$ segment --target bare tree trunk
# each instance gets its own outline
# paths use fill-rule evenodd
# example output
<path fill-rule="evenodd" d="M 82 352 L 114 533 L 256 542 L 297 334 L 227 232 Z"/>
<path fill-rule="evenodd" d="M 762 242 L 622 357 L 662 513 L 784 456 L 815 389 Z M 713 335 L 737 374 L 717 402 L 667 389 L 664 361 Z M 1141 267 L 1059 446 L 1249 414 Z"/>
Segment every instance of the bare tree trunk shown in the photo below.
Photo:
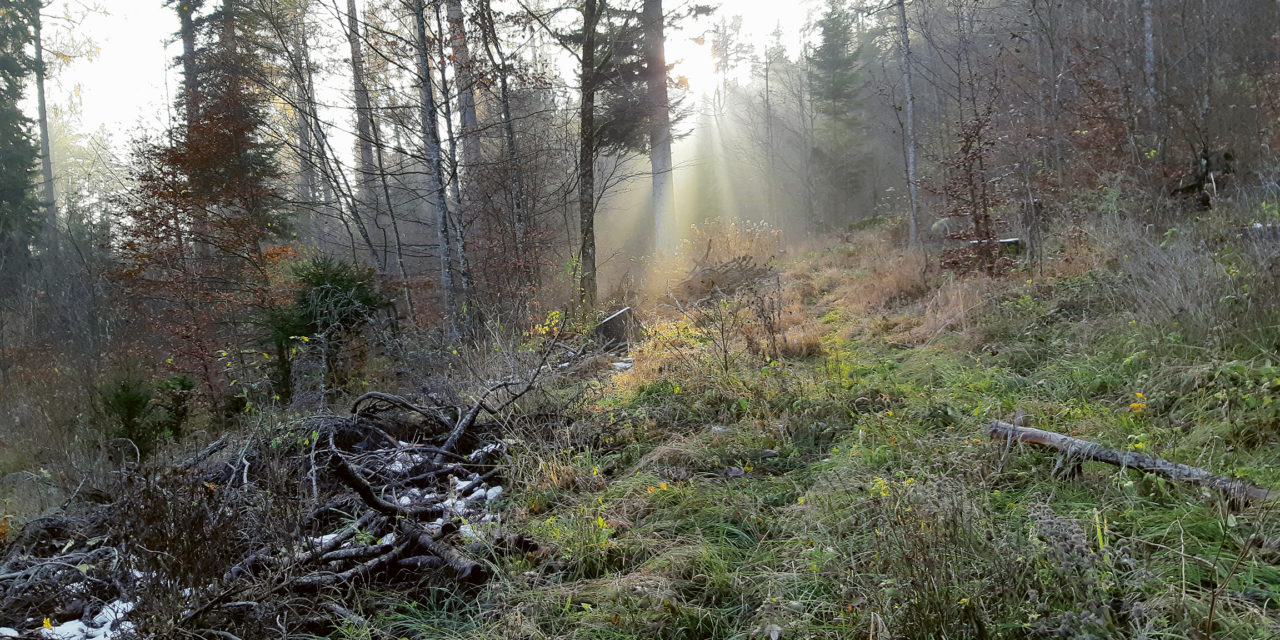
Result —
<path fill-rule="evenodd" d="M 652 182 L 652 206 L 654 230 L 654 250 L 659 250 L 666 239 L 663 234 L 665 227 L 671 223 L 671 216 L 674 211 L 674 194 L 672 170 L 672 141 L 670 121 L 665 50 L 664 17 L 662 0 L 644 0 L 643 17 L 645 24 L 647 85 L 651 120 L 649 135 Z"/>
<path fill-rule="evenodd" d="M 463 199 L 460 184 L 460 173 L 457 149 L 457 137 L 454 135 L 449 86 L 446 69 L 442 64 L 440 70 L 441 104 L 448 135 L 449 183 L 453 198 L 453 208 L 446 208 L 452 216 L 450 220 L 451 243 L 456 261 L 457 274 L 452 282 L 461 289 L 456 295 L 457 309 L 466 310 L 470 308 L 469 301 L 471 297 L 472 284 L 465 238 L 465 218 L 461 212 Z M 438 33 L 445 33 L 445 28 L 440 12 L 440 3 L 435 2 L 435 15 Z M 447 60 L 443 38 L 438 38 L 440 60 Z M 458 326 L 465 329 L 467 325 L 466 317 L 458 319 Z"/>
<path fill-rule="evenodd" d="M 46 70 L 44 62 L 43 52 L 40 7 L 38 3 L 32 8 L 32 22 L 34 30 L 34 48 L 35 56 L 37 100 L 41 154 L 42 189 L 47 227 L 45 232 L 51 240 L 58 229 L 55 187 L 52 164 L 50 135 L 47 111 L 45 89 Z M 51 241 L 49 245 L 50 250 L 56 247 L 56 243 Z"/>
<path fill-rule="evenodd" d="M 424 0 L 415 0 L 414 13 L 418 50 L 418 63 L 420 72 L 421 112 L 420 116 L 424 149 L 428 164 L 428 191 L 426 202 L 437 214 L 438 249 L 441 275 L 440 287 L 443 298 L 443 310 L 446 318 L 448 337 L 454 341 L 460 334 L 455 313 L 456 306 L 451 255 L 448 202 L 443 166 L 429 51 Z"/>
<path fill-rule="evenodd" d="M 455 72 L 455 83 L 458 95 L 458 107 L 461 127 L 460 134 L 462 145 L 462 162 L 464 167 L 472 169 L 480 164 L 480 149 L 472 67 L 463 14 L 461 0 L 446 0 L 447 20 L 450 32 L 450 44 Z"/>
<path fill-rule="evenodd" d="M 906 108 L 905 119 L 905 157 L 910 205 L 909 232 L 908 247 L 915 248 L 919 245 L 916 167 L 916 143 L 914 127 L 914 96 L 911 85 L 911 62 L 910 41 L 905 9 L 905 0 L 897 0 L 903 71 L 903 78 Z"/>
<path fill-rule="evenodd" d="M 360 29 L 355 0 L 347 0 L 347 35 L 351 53 L 351 63 L 357 126 L 356 144 L 359 158 L 357 191 L 356 198 L 360 208 L 354 214 L 376 220 L 381 211 L 376 185 L 377 178 L 374 157 L 370 99 L 366 81 Z M 385 246 L 377 259 L 375 266 L 381 274 L 386 271 L 387 254 Z"/>
<path fill-rule="evenodd" d="M 294 81 L 297 85 L 298 103 L 296 112 L 299 155 L 298 198 L 300 203 L 311 203 L 315 198 L 316 193 L 315 154 L 315 145 L 313 141 L 311 117 L 310 75 L 309 45 L 307 41 L 306 16 L 304 11 L 299 11 L 295 34 L 295 46 L 297 50 L 294 66 Z"/>
<path fill-rule="evenodd" d="M 776 161 L 776 153 L 774 147 L 774 134 L 771 93 L 771 66 L 772 59 L 770 50 L 766 48 L 763 67 L 764 75 L 764 107 L 765 113 L 766 147 L 764 151 L 767 159 L 767 167 L 768 175 L 766 179 L 768 215 L 770 219 L 777 221 L 777 217 L 775 198 L 775 183 L 777 178 Z"/>
<path fill-rule="evenodd" d="M 1153 13 L 1152 0 L 1142 0 L 1144 52 L 1144 64 L 1143 68 L 1145 87 L 1145 104 L 1152 135 L 1157 135 L 1156 100 L 1157 96 L 1155 68 L 1155 44 L 1153 28 Z"/>
<path fill-rule="evenodd" d="M 581 56 L 580 82 L 581 86 L 580 113 L 579 183 L 578 187 L 581 243 L 580 260 L 579 299 L 586 307 L 594 307 L 597 296 L 596 250 L 594 228 L 595 201 L 594 166 L 596 148 L 594 119 L 596 82 L 595 56 L 597 23 L 607 0 L 585 0 L 583 15 L 583 38 Z"/>
<path fill-rule="evenodd" d="M 182 59 L 183 71 L 183 86 L 185 107 L 186 123 L 189 130 L 198 116 L 199 104 L 195 43 L 196 36 L 194 21 L 194 13 L 203 5 L 203 0 L 192 0 L 188 2 L 175 2 L 180 20 L 180 35 L 183 47 Z"/>

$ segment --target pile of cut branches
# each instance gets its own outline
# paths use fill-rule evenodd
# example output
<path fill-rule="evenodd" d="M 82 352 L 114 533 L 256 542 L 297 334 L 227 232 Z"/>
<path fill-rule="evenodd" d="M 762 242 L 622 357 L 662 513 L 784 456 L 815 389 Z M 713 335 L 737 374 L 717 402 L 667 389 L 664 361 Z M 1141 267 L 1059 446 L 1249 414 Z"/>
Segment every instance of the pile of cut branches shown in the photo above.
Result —
<path fill-rule="evenodd" d="M 361 616 L 344 606 L 351 589 L 359 586 L 410 589 L 435 585 L 464 590 L 487 581 L 495 554 L 529 552 L 537 546 L 520 536 L 503 536 L 498 516 L 489 506 L 504 490 L 499 483 L 506 446 L 500 436 L 503 416 L 548 373 L 549 348 L 528 376 L 491 382 L 466 402 L 444 402 L 432 396 L 421 402 L 382 392 L 367 393 L 355 400 L 348 415 L 320 415 L 283 428 L 221 439 L 177 466 L 126 471 L 117 496 L 107 504 L 69 507 L 58 515 L 33 521 L 0 550 L 0 637 L 85 638 L 180 637 L 257 638 L 326 633 Z"/>
<path fill-rule="evenodd" d="M 717 296 L 730 296 L 739 289 L 750 285 L 772 274 L 771 266 L 758 264 L 752 256 L 744 255 L 727 261 L 713 264 L 697 263 L 685 279 L 672 288 L 670 294 L 679 304 L 686 304 Z"/>

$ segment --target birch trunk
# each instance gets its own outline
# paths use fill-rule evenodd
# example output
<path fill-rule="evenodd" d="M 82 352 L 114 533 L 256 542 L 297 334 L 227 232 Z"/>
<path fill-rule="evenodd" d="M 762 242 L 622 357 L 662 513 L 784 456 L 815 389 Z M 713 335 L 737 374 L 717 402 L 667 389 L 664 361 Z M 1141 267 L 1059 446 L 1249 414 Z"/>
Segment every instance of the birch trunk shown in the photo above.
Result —
<path fill-rule="evenodd" d="M 437 217 L 438 250 L 440 261 L 440 286 L 447 329 L 451 340 L 458 338 L 459 330 L 454 312 L 456 308 L 451 256 L 451 241 L 447 200 L 446 183 L 444 175 L 437 115 L 432 79 L 424 0 L 415 0 L 414 15 L 417 39 L 420 91 L 421 122 L 424 153 L 428 163 L 427 171 L 428 191 L 426 199 L 427 205 L 433 208 Z"/>

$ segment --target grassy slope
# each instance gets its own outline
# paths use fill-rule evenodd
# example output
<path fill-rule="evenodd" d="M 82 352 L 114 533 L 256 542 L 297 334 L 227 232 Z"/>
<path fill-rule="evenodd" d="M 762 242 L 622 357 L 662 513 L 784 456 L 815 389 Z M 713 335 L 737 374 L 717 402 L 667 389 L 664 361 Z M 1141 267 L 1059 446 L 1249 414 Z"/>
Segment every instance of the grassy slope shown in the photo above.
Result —
<path fill-rule="evenodd" d="M 1216 495 L 1090 462 L 1076 479 L 1055 475 L 1055 455 L 988 442 L 982 424 L 1022 407 L 1041 426 L 1277 486 L 1277 391 L 1280 368 L 1259 350 L 1199 346 L 1171 323 L 1151 323 L 1115 301 L 1116 269 L 1058 264 L 1055 274 L 919 286 L 906 258 L 867 258 L 873 246 L 845 246 L 805 256 L 788 268 L 788 317 L 822 339 L 822 356 L 768 362 L 736 352 L 727 368 L 704 332 L 679 321 L 662 324 L 639 350 L 635 369 L 608 380 L 589 397 L 579 421 L 567 430 L 524 437 L 509 484 L 510 523 L 548 546 L 542 554 L 507 558 L 485 592 L 394 605 L 350 637 L 587 638 L 872 637 L 949 638 L 1042 637 L 1091 638 L 1202 638 L 1262 638 L 1280 636 L 1279 530 L 1271 508 L 1233 510 Z"/>

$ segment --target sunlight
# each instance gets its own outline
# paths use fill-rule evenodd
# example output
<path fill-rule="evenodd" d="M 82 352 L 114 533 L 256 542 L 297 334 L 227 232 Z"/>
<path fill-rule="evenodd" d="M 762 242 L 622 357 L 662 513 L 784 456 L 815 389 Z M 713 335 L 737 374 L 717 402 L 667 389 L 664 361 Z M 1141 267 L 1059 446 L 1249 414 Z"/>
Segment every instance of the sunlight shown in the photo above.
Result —
<path fill-rule="evenodd" d="M 666 55 L 668 63 L 673 65 L 670 74 L 672 82 L 679 86 L 687 88 L 696 101 L 712 93 L 719 82 L 711 47 L 705 37 L 681 34 L 666 41 Z"/>

